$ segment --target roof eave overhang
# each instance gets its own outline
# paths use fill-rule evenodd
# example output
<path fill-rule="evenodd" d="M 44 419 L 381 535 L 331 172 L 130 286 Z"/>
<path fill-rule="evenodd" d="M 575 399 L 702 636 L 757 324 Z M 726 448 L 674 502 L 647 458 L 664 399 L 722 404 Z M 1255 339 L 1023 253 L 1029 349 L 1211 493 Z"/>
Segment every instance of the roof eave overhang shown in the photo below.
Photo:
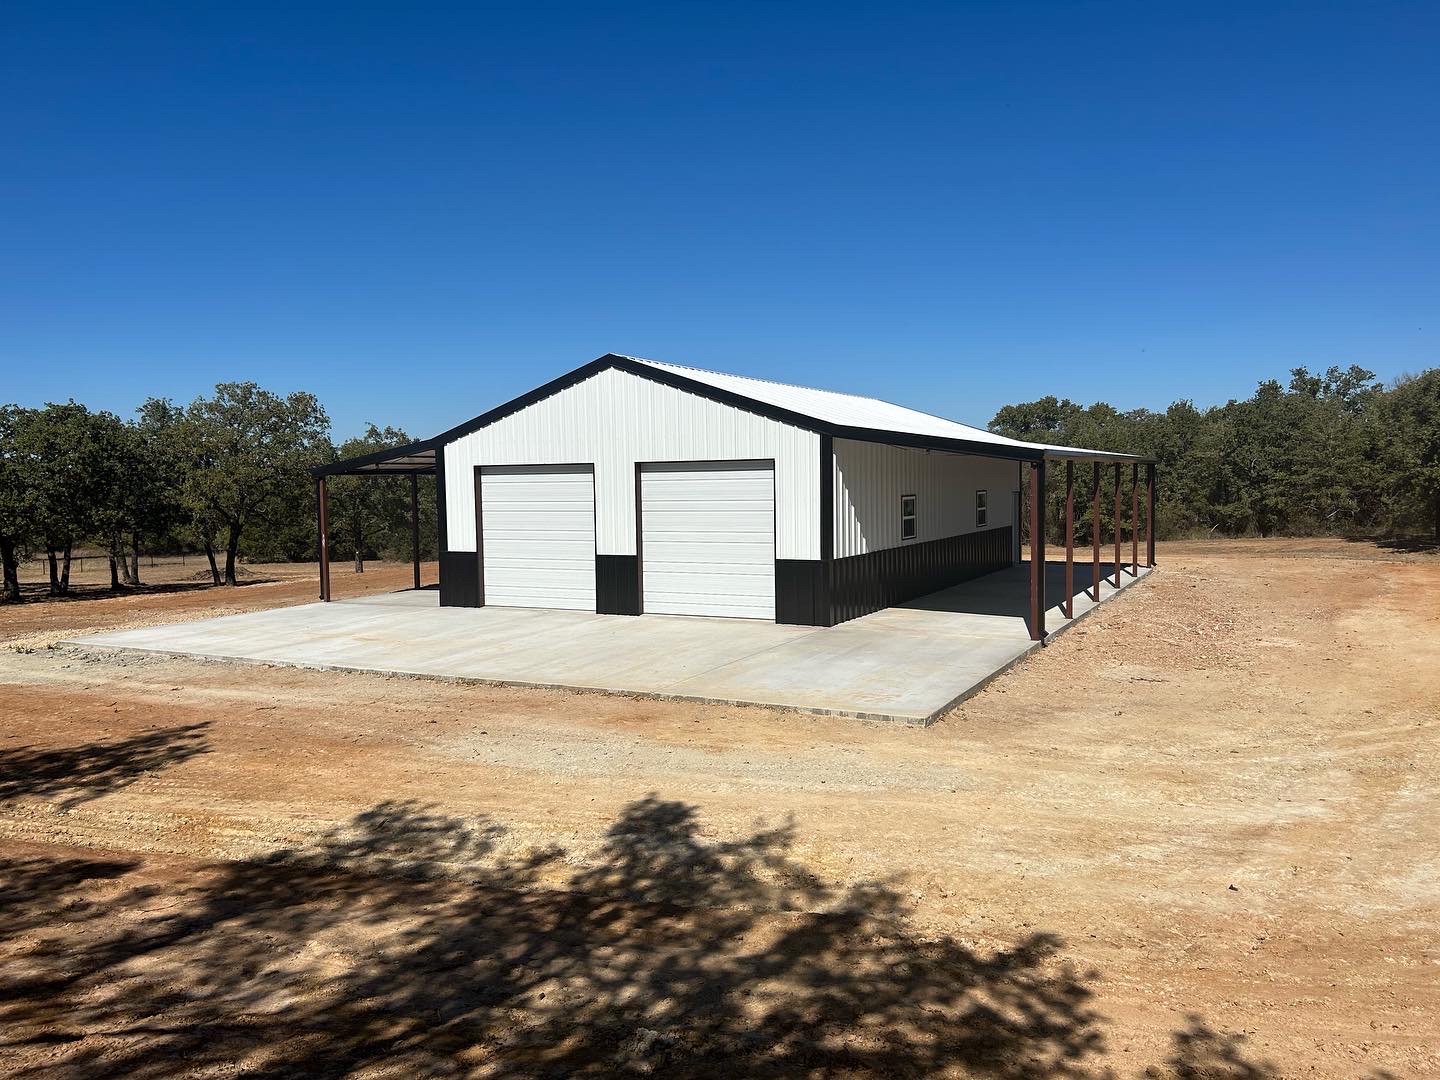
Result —
<path fill-rule="evenodd" d="M 434 440 L 425 440 L 403 446 L 354 457 L 312 468 L 311 475 L 317 479 L 337 475 L 394 475 L 429 474 L 436 471 L 435 458 L 436 452 Z"/>
<path fill-rule="evenodd" d="M 1154 456 L 1135 455 L 1075 448 L 1045 448 L 1044 453 L 1045 460 L 1050 461 L 1109 463 L 1119 464 L 1155 464 Z"/>
<path fill-rule="evenodd" d="M 990 443 L 978 440 L 966 440 L 897 432 L 880 429 L 855 428 L 835 425 L 816 424 L 812 428 L 834 437 L 913 449 L 935 450 L 950 453 L 1022 461 L 1042 461 L 1046 455 L 1043 449 Z"/>

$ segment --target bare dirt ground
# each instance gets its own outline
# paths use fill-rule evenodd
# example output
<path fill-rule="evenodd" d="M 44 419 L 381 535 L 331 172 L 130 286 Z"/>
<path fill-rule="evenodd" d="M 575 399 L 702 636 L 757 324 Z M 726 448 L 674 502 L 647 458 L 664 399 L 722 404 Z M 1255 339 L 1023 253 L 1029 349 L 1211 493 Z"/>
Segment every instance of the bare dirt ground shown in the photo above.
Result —
<path fill-rule="evenodd" d="M 1413 1077 L 1440 1074 L 1440 557 L 1314 539 L 1162 545 L 1159 571 L 925 731 L 791 713 L 45 648 L 74 631 L 311 600 L 314 579 L 0 609 L 0 854 L 0 1074 L 27 1077 L 554 1076 Z M 335 575 L 336 594 L 406 585 L 407 566 Z"/>
<path fill-rule="evenodd" d="M 146 625 L 215 617 L 262 609 L 311 603 L 318 599 L 318 572 L 313 564 L 256 564 L 239 567 L 240 585 L 232 588 L 215 588 L 202 558 L 182 565 L 171 562 L 157 567 L 142 566 L 142 587 L 110 591 L 108 566 L 90 559 L 83 570 L 72 570 L 70 596 L 48 598 L 44 569 L 36 564 L 23 567 L 20 579 L 25 603 L 9 608 L 0 607 L 0 644 L 14 647 L 44 646 L 61 638 Z M 370 562 L 362 574 L 355 574 L 351 563 L 332 568 L 332 596 L 336 599 L 412 587 L 412 564 Z M 422 583 L 433 583 L 438 579 L 435 562 L 422 564 Z"/>

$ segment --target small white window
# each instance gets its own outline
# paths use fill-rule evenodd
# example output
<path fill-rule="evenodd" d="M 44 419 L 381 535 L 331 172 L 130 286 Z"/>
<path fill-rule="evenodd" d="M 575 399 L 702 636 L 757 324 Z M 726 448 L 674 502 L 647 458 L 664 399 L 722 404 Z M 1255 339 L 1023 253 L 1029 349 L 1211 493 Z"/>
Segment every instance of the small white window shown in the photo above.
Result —
<path fill-rule="evenodd" d="M 916 495 L 901 495 L 901 540 L 914 540 L 917 536 Z"/>
<path fill-rule="evenodd" d="M 988 490 L 980 489 L 975 492 L 975 524 L 977 528 L 986 527 L 988 519 Z"/>

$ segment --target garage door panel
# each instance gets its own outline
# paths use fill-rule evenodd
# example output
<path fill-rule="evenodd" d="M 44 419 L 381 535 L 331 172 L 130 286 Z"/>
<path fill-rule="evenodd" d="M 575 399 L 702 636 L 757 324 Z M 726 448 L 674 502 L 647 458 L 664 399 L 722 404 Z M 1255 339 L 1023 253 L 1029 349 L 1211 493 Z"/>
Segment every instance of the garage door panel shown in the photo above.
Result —
<path fill-rule="evenodd" d="M 697 586 L 691 577 L 674 576 L 647 582 L 645 601 L 646 614 L 676 614 L 739 617 L 774 618 L 773 590 L 739 587 L 716 578 Z"/>
<path fill-rule="evenodd" d="M 483 551 L 485 600 L 486 605 L 595 610 L 594 483 L 590 469 L 557 467 L 540 469 L 483 470 L 481 480 L 481 524 Z"/>
<path fill-rule="evenodd" d="M 647 568 L 656 571 L 689 571 L 697 568 L 688 552 L 698 544 L 704 544 L 707 552 L 701 568 L 710 573 L 765 577 L 762 573 L 757 573 L 757 563 L 763 563 L 770 555 L 770 546 L 761 544 L 747 545 L 707 543 L 708 538 L 702 535 L 696 538 L 695 544 L 673 545 L 687 549 L 684 553 L 658 553 L 647 549 L 645 556 Z"/>
<path fill-rule="evenodd" d="M 768 466 L 710 465 L 700 463 L 641 471 L 643 605 L 645 612 L 774 619 L 774 470 Z"/>
<path fill-rule="evenodd" d="M 498 527 L 491 531 L 492 522 L 486 521 L 487 541 L 486 552 L 497 556 L 524 557 L 528 554 L 538 558 L 562 558 L 583 560 L 583 546 L 587 544 L 593 545 L 592 535 L 589 531 L 575 530 L 547 530 L 544 541 L 531 538 L 523 539 L 501 539 L 497 534 L 501 531 Z M 525 532 L 533 531 L 528 525 Z"/>
<path fill-rule="evenodd" d="M 543 552 L 536 553 L 533 545 L 492 544 L 487 547 L 487 569 L 493 567 L 498 573 L 502 570 L 569 571 L 587 573 L 593 570 L 593 559 L 556 555 L 548 555 Z"/>

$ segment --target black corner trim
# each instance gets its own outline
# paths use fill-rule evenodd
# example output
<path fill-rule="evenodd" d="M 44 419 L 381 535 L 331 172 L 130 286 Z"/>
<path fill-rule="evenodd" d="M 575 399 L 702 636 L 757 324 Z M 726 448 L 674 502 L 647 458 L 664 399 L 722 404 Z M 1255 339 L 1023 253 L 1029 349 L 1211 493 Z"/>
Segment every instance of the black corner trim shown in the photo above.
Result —
<path fill-rule="evenodd" d="M 461 552 L 441 551 L 439 558 L 440 579 L 439 600 L 441 606 L 460 607 L 481 607 L 480 590 L 479 562 L 475 552 Z"/>
<path fill-rule="evenodd" d="M 777 560 L 775 566 L 776 623 L 817 626 L 829 626 L 825 564 L 817 560 Z"/>
<path fill-rule="evenodd" d="M 638 555 L 608 555 L 596 554 L 596 612 L 602 614 L 627 615 L 641 615 L 640 559 Z"/>
<path fill-rule="evenodd" d="M 437 447 L 436 466 L 436 473 L 437 544 L 439 552 L 445 552 L 448 547 L 448 527 L 446 511 L 446 474 L 444 464 L 443 447 Z"/>

